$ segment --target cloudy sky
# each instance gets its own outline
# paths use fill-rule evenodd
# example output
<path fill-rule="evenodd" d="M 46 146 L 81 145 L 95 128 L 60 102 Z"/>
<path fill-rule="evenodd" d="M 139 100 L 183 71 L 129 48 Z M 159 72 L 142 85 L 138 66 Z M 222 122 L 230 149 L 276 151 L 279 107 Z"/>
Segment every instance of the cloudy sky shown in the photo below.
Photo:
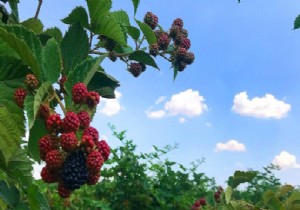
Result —
<path fill-rule="evenodd" d="M 196 61 L 179 75 L 175 82 L 172 81 L 172 71 L 169 64 L 158 58 L 159 70 L 148 68 L 137 80 L 127 72 L 124 65 L 120 63 L 105 62 L 104 66 L 107 71 L 121 82 L 121 87 L 117 89 L 115 100 L 102 100 L 93 124 L 108 141 L 112 148 L 120 143 L 110 135 L 107 123 L 112 123 L 120 130 L 128 130 L 127 134 L 138 146 L 138 151 L 150 152 L 153 145 L 160 146 L 179 143 L 179 148 L 169 154 L 168 158 L 186 165 L 195 160 L 204 157 L 207 161 L 198 168 L 208 175 L 216 177 L 217 183 L 224 185 L 224 181 L 237 169 L 245 170 L 250 168 L 259 170 L 271 163 L 279 165 L 283 168 L 278 174 L 283 182 L 300 185 L 300 50 L 300 31 L 292 30 L 295 17 L 300 13 L 300 2 L 295 0 L 290 1 L 278 0 L 244 0 L 240 5 L 236 1 L 202 0 L 188 0 L 184 1 L 172 0 L 142 1 L 136 18 L 141 19 L 148 10 L 157 15 L 160 23 L 165 29 L 169 28 L 174 18 L 181 17 L 184 21 L 184 26 L 188 31 L 192 44 L 191 51 L 195 52 Z M 44 1 L 40 16 L 46 28 L 57 25 L 65 31 L 68 27 L 60 22 L 75 6 L 84 5 L 85 0 L 74 0 L 72 1 Z M 21 20 L 34 16 L 36 7 L 32 0 L 22 0 L 20 7 Z M 133 8 L 130 0 L 113 0 L 113 10 L 124 9 L 133 17 Z"/>

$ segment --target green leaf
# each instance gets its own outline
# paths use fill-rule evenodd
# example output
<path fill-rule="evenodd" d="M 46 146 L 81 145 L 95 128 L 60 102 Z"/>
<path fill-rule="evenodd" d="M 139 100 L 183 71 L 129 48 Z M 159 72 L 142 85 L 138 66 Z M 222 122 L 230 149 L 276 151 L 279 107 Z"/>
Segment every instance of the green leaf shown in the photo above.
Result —
<path fill-rule="evenodd" d="M 125 36 L 121 27 L 113 16 L 109 13 L 110 7 L 111 9 L 112 4 L 111 0 L 88 0 L 87 2 L 90 16 L 91 24 L 91 31 L 97 34 L 103 35 L 114 40 L 120 44 L 122 45 L 126 45 Z"/>
<path fill-rule="evenodd" d="M 76 24 L 77 22 L 80 23 L 81 26 L 88 29 L 89 28 L 88 15 L 85 9 L 86 8 L 79 6 L 81 7 L 76 7 L 66 18 L 62 19 L 62 22 L 66 24 Z"/>
<path fill-rule="evenodd" d="M 24 78 L 26 74 L 30 73 L 29 69 L 26 67 L 24 65 L 22 61 L 14 58 L 15 57 L 8 57 L 0 56 L 0 81 L 7 80 L 15 79 L 20 78 Z"/>
<path fill-rule="evenodd" d="M 48 134 L 45 124 L 44 120 L 41 119 L 37 119 L 34 124 L 34 126 L 30 129 L 29 133 L 28 152 L 31 158 L 35 159 L 34 160 L 39 162 L 40 160 L 40 155 L 38 143 L 39 139 L 47 134 Z"/>
<path fill-rule="evenodd" d="M 99 23 L 93 32 L 97 33 L 95 34 L 100 34 L 108 37 L 114 40 L 118 43 L 122 45 L 126 45 L 125 37 L 123 31 L 121 27 L 116 21 L 113 17 L 105 16 L 104 16 Z"/>
<path fill-rule="evenodd" d="M 143 51 L 139 50 L 140 51 L 136 51 L 129 55 L 129 60 L 134 60 L 145 64 L 153 67 L 159 69 L 152 56 L 151 56 L 147 53 Z"/>
<path fill-rule="evenodd" d="M 290 206 L 294 204 L 295 202 L 299 202 L 300 200 L 300 192 L 294 191 L 296 192 L 292 192 L 292 194 L 287 198 L 287 202 Z"/>
<path fill-rule="evenodd" d="M 299 29 L 300 27 L 300 15 L 298 16 L 297 17 L 294 22 L 294 30 L 297 29 Z"/>
<path fill-rule="evenodd" d="M 134 17 L 136 14 L 137 10 L 140 3 L 140 0 L 132 0 L 134 8 Z"/>
<path fill-rule="evenodd" d="M 140 30 L 137 28 L 133 26 L 127 26 L 126 28 L 129 35 L 136 41 L 139 39 L 140 35 Z"/>
<path fill-rule="evenodd" d="M 65 83 L 66 90 L 68 94 L 68 97 L 64 98 L 66 99 L 67 107 L 71 104 L 71 97 L 72 89 L 73 85 L 79 82 L 81 82 L 85 84 L 86 85 L 88 85 L 90 81 L 96 72 L 99 66 L 99 65 L 107 55 L 106 55 L 95 58 L 89 58 L 85 60 L 80 64 L 72 71 L 68 74 L 67 78 L 68 78 L 66 82 Z"/>
<path fill-rule="evenodd" d="M 9 0 L 9 4 L 11 9 L 11 17 L 14 22 L 17 23 L 19 22 L 19 18 L 18 5 L 19 1 L 17 0 Z"/>
<path fill-rule="evenodd" d="M 39 41 L 37 36 L 36 36 L 31 32 L 27 31 L 25 28 L 17 26 L 12 26 L 4 28 L 0 28 L 0 36 L 10 47 L 16 51 L 16 52 L 20 57 L 31 69 L 37 78 L 40 80 L 41 76 L 41 72 L 39 64 L 42 49 L 40 41 Z"/>
<path fill-rule="evenodd" d="M 233 194 L 233 189 L 229 186 L 228 186 L 225 192 L 225 197 L 226 205 L 227 203 L 228 205 L 231 200 L 232 192 Z"/>
<path fill-rule="evenodd" d="M 36 34 L 38 34 L 42 33 L 43 29 L 43 25 L 41 21 L 38 19 L 32 18 L 30 18 L 21 23 L 23 26 L 31 30 Z"/>
<path fill-rule="evenodd" d="M 20 193 L 19 191 L 14 185 L 10 186 L 5 182 L 4 181 L 0 181 L 0 198 L 7 204 L 12 208 L 16 207 L 20 202 Z"/>
<path fill-rule="evenodd" d="M 114 93 L 116 88 L 120 86 L 119 81 L 118 81 L 114 78 L 103 71 L 97 71 L 94 76 L 90 82 L 88 86 L 88 89 L 99 93 L 101 97 L 106 98 L 115 98 L 115 94 Z"/>
<path fill-rule="evenodd" d="M 1 153 L 0 162 L 3 164 L 7 164 L 8 160 L 14 155 L 20 144 L 20 138 L 25 135 L 24 124 L 24 117 L 22 112 L 18 109 L 14 107 L 11 107 L 7 108 L 2 106 L 1 108 L 0 106 L 0 140 L 1 138 L 0 145 L 0 155 Z"/>
<path fill-rule="evenodd" d="M 49 81 L 53 83 L 57 81 L 60 75 L 61 69 L 61 55 L 58 44 L 57 43 L 54 38 L 53 38 L 49 40 L 43 51 L 42 57 L 43 63 L 43 71 L 44 79 L 45 81 Z"/>
<path fill-rule="evenodd" d="M 44 82 L 39 88 L 34 96 L 30 95 L 27 96 L 24 103 L 26 112 L 27 113 L 28 123 L 29 128 L 30 130 L 33 126 L 35 122 L 36 116 L 38 112 L 40 106 L 43 101 L 45 95 L 46 95 L 51 84 L 50 82 Z"/>
<path fill-rule="evenodd" d="M 19 148 L 11 158 L 9 161 L 7 165 L 6 172 L 11 177 L 12 177 L 19 182 L 22 186 L 22 187 L 27 186 L 29 186 L 32 182 L 32 175 L 31 173 L 33 169 L 32 166 L 32 162 L 28 157 L 25 149 Z"/>
<path fill-rule="evenodd" d="M 111 15 L 116 21 L 124 26 L 130 26 L 130 21 L 128 15 L 125 11 L 121 10 L 117 11 L 115 11 L 109 14 L 111 14 Z"/>
<path fill-rule="evenodd" d="M 20 59 L 19 55 L 2 39 L 0 37 L 0 56 L 7 57 L 12 57 L 18 59 Z"/>
<path fill-rule="evenodd" d="M 88 37 L 85 30 L 77 23 L 78 24 L 71 25 L 65 35 L 62 41 L 61 46 L 61 50 L 63 62 L 64 71 L 65 75 L 66 75 L 85 59 L 86 59 L 89 53 L 89 42 Z"/>
<path fill-rule="evenodd" d="M 38 188 L 37 186 L 32 184 L 29 188 L 27 192 L 28 193 L 28 197 L 30 208 L 31 209 L 35 209 L 48 210 L 48 209 L 50 210 L 50 208 L 47 202 L 47 201 L 44 196 L 40 193 Z"/>
<path fill-rule="evenodd" d="M 152 44 L 156 43 L 156 37 L 152 29 L 146 24 L 135 19 L 136 22 L 142 31 L 144 35 L 145 36 L 147 41 L 149 45 L 153 45 Z"/>
<path fill-rule="evenodd" d="M 88 0 L 87 3 L 88 8 L 91 21 L 91 27 L 92 29 L 96 27 L 101 20 L 102 17 L 107 15 L 109 12 L 112 6 L 112 1 L 110 0 Z"/>
<path fill-rule="evenodd" d="M 249 182 L 256 177 L 257 173 L 258 172 L 252 171 L 235 171 L 234 176 L 229 177 L 228 184 L 230 186 L 233 188 L 236 188 L 239 184 L 247 182 Z"/>
<path fill-rule="evenodd" d="M 178 71 L 179 65 L 176 61 L 173 68 L 174 69 L 173 80 L 174 82 L 176 78 L 178 73 Z"/>
<path fill-rule="evenodd" d="M 45 35 L 47 35 L 54 38 L 58 43 L 62 43 L 61 42 L 63 38 L 62 32 L 61 32 L 59 28 L 55 27 L 51 28 L 49 28 L 42 33 Z"/>

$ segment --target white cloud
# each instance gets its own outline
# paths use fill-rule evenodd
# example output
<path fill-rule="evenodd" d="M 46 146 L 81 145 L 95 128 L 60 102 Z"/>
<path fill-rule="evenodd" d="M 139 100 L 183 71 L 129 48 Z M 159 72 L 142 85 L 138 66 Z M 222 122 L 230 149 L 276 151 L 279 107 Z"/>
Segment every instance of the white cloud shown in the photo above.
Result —
<path fill-rule="evenodd" d="M 300 168 L 300 164 L 297 161 L 296 156 L 293 155 L 285 151 L 281 151 L 281 153 L 274 158 L 272 162 L 275 165 L 277 165 L 281 167 L 282 168 L 286 168 L 284 169 L 291 168 Z"/>
<path fill-rule="evenodd" d="M 180 117 L 179 120 L 180 123 L 185 123 L 186 121 L 186 119 L 182 117 Z"/>
<path fill-rule="evenodd" d="M 228 151 L 243 152 L 247 149 L 246 148 L 244 144 L 240 143 L 236 140 L 230 140 L 225 143 L 217 143 L 215 150 L 216 152 L 223 151 Z"/>
<path fill-rule="evenodd" d="M 208 122 L 204 124 L 208 127 L 212 127 L 212 124 Z"/>
<path fill-rule="evenodd" d="M 165 116 L 166 114 L 164 110 L 158 110 L 156 111 L 146 111 L 147 117 L 151 118 L 152 119 L 159 119 Z"/>
<path fill-rule="evenodd" d="M 207 105 L 203 102 L 205 101 L 204 97 L 200 95 L 198 91 L 193 91 L 191 88 L 187 90 L 179 93 L 172 96 L 170 101 L 166 102 L 164 107 L 167 112 L 171 115 L 183 115 L 191 117 L 197 116 L 201 114 L 205 111 L 207 110 Z"/>
<path fill-rule="evenodd" d="M 119 113 L 121 109 L 120 99 L 122 95 L 120 92 L 116 91 L 115 92 L 116 98 L 114 99 L 105 99 L 103 98 L 100 103 L 100 104 L 102 103 L 104 104 L 103 108 L 100 109 L 99 112 L 105 115 L 110 116 L 115 115 Z"/>
<path fill-rule="evenodd" d="M 291 109 L 291 105 L 277 99 L 272 95 L 271 94 L 267 94 L 263 97 L 259 98 L 260 97 L 256 97 L 252 99 L 248 99 L 248 97 L 247 92 L 242 92 L 234 96 L 234 104 L 232 108 L 233 111 L 241 115 L 254 117 L 259 118 L 264 118 L 262 119 L 271 118 L 280 119 L 286 116 L 287 114 Z"/>
<path fill-rule="evenodd" d="M 166 97 L 164 96 L 160 96 L 156 101 L 155 103 L 156 105 L 161 103 L 165 101 Z"/>

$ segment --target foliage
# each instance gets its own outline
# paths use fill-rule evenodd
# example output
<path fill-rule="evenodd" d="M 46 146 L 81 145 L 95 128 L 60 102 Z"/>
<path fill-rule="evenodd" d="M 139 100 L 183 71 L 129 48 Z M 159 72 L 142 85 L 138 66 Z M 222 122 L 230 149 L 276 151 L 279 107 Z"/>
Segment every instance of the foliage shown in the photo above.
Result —
<path fill-rule="evenodd" d="M 185 209 L 193 203 L 194 198 L 207 195 L 209 191 L 215 188 L 215 184 L 214 179 L 209 178 L 203 173 L 197 172 L 197 168 L 202 161 L 192 164 L 191 168 L 187 168 L 182 165 L 161 157 L 177 147 L 168 145 L 161 149 L 153 146 L 154 151 L 149 153 L 143 153 L 137 154 L 135 145 L 132 140 L 125 139 L 126 131 L 117 132 L 114 126 L 111 126 L 114 136 L 123 144 L 112 151 L 111 156 L 108 162 L 101 172 L 101 181 L 95 186 L 83 188 L 77 191 L 76 195 L 72 195 L 70 199 L 67 203 L 61 199 L 54 193 L 54 188 L 49 188 L 42 183 L 38 182 L 42 187 L 44 192 L 54 209 L 94 209 L 96 208 L 107 209 L 172 209 L 177 210 Z"/>

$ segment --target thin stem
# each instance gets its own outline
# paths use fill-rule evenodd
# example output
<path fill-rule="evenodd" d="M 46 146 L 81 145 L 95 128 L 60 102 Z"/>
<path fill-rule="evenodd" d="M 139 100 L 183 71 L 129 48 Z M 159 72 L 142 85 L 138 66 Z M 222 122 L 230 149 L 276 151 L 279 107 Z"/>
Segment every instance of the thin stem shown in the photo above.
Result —
<path fill-rule="evenodd" d="M 43 1 L 44 0 L 37 0 L 39 1 L 38 5 L 34 18 L 36 20 L 38 18 L 40 11 Z"/>
<path fill-rule="evenodd" d="M 144 34 L 143 36 L 136 48 L 136 50 L 139 50 L 141 46 L 141 45 L 145 39 L 145 38 Z"/>
<path fill-rule="evenodd" d="M 67 111 L 64 105 L 59 97 L 53 87 L 51 87 L 52 91 L 53 91 L 53 95 L 59 104 L 65 115 L 66 115 Z"/>
<path fill-rule="evenodd" d="M 91 30 L 90 32 L 90 36 L 89 45 L 91 49 L 93 37 L 94 36 Z"/>

